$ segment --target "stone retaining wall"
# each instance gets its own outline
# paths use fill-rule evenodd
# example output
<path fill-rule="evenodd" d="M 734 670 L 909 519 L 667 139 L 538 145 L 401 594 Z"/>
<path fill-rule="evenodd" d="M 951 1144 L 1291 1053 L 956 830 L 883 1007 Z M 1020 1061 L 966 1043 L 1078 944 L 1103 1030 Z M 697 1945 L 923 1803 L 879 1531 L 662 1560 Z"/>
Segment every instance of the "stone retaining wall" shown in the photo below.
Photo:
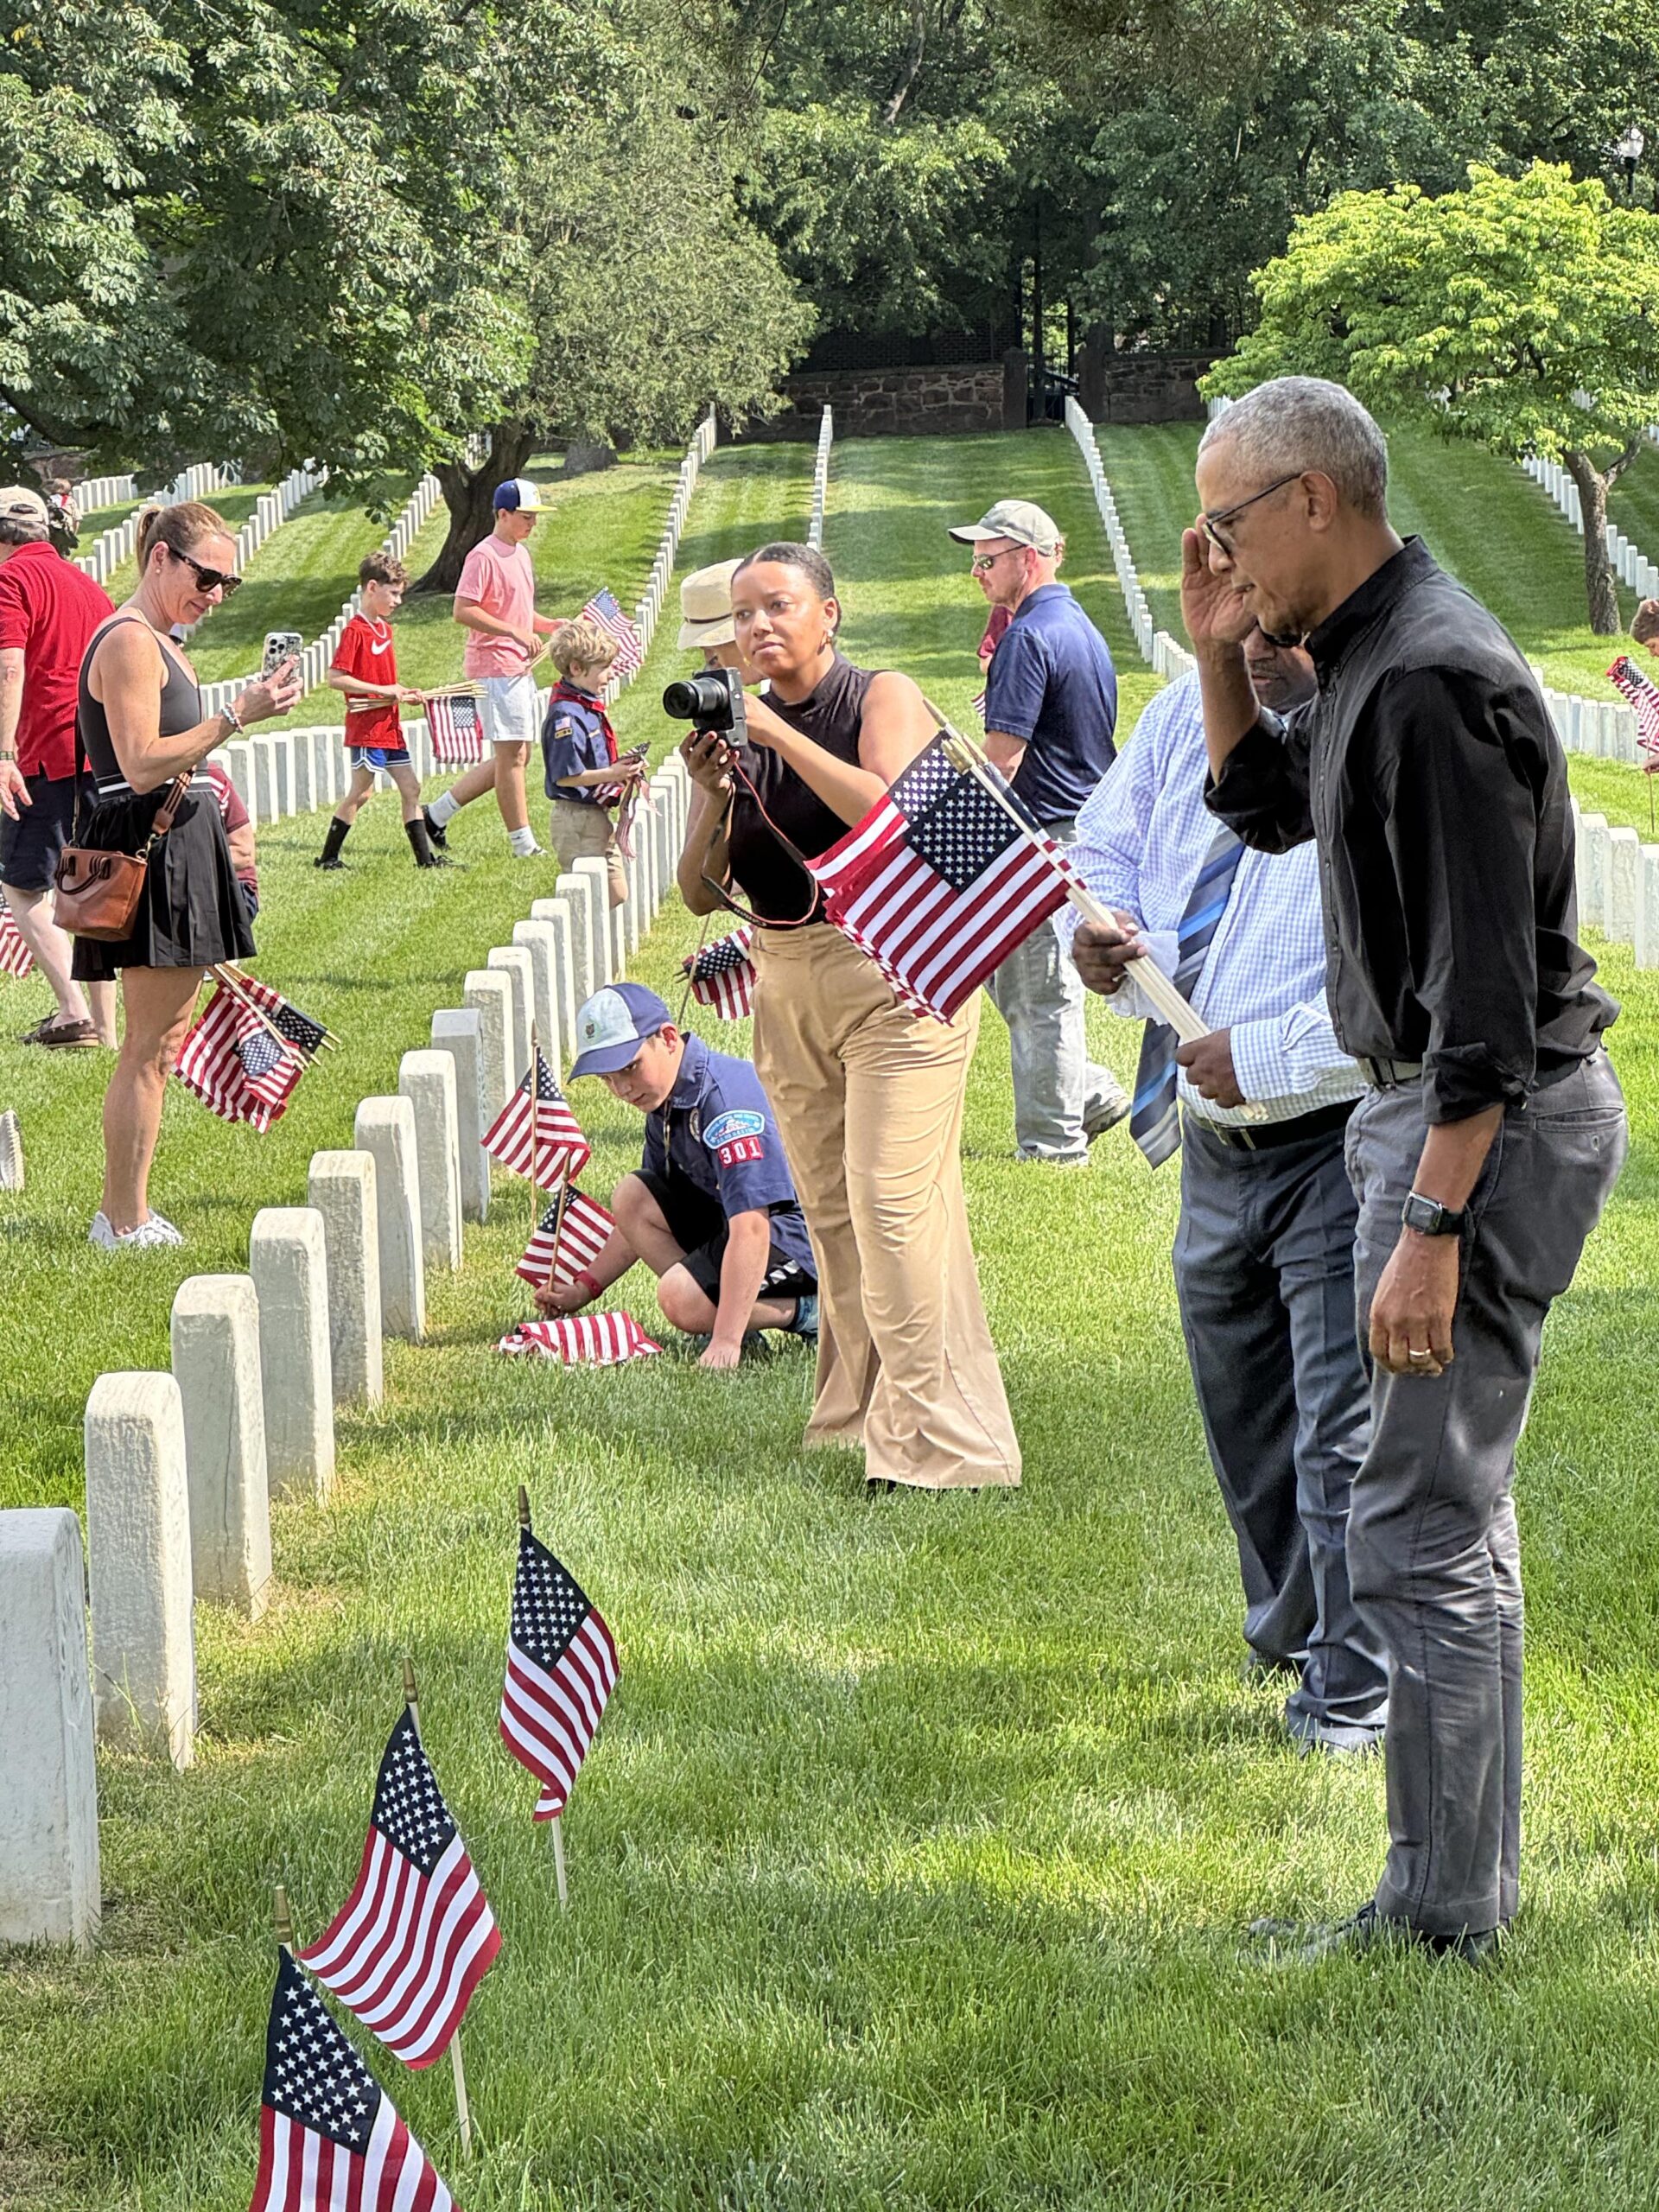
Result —
<path fill-rule="evenodd" d="M 837 437 L 996 431 L 1005 426 L 1005 367 L 1001 360 L 957 365 L 800 372 L 785 380 L 786 407 L 767 420 L 746 423 L 741 434 L 746 440 L 816 442 L 823 410 L 832 407 Z"/>

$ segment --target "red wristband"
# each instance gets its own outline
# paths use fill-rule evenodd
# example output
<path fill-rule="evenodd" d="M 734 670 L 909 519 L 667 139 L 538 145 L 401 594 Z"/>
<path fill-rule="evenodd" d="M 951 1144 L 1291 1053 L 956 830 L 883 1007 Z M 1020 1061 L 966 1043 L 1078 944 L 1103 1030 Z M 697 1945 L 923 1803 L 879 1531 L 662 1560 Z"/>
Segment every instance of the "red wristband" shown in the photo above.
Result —
<path fill-rule="evenodd" d="M 576 1271 L 574 1279 L 577 1283 L 586 1287 L 590 1299 L 596 1299 L 602 1294 L 602 1287 L 589 1271 L 584 1268 Z"/>

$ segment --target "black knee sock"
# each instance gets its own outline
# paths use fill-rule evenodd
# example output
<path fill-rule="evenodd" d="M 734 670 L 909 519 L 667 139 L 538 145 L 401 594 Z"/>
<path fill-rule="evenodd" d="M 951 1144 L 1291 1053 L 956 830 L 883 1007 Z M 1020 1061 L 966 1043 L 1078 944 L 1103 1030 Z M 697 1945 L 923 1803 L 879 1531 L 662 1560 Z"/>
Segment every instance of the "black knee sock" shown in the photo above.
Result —
<path fill-rule="evenodd" d="M 326 863 L 337 859 L 353 825 L 337 816 L 331 818 L 321 859 Z"/>
<path fill-rule="evenodd" d="M 424 819 L 418 814 L 404 824 L 417 866 L 427 868 L 435 865 L 434 855 Z"/>

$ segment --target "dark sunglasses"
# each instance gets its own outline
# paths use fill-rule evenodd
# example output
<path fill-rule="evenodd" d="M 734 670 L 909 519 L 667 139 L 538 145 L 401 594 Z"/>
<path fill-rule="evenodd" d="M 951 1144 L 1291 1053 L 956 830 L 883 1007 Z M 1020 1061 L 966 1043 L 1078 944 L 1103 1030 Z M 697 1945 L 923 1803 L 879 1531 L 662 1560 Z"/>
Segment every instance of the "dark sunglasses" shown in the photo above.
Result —
<path fill-rule="evenodd" d="M 221 588 L 226 599 L 231 597 L 239 587 L 243 579 L 239 575 L 213 569 L 199 563 L 192 556 L 169 546 L 166 549 L 174 558 L 189 567 L 194 573 L 200 588 L 206 593 Z"/>
<path fill-rule="evenodd" d="M 1224 509 L 1217 511 L 1200 511 L 1199 522 L 1204 533 L 1215 546 L 1230 558 L 1235 555 L 1236 548 L 1224 534 L 1221 526 L 1276 491 L 1298 480 L 1305 471 L 1296 471 L 1282 477 L 1256 493 Z"/>

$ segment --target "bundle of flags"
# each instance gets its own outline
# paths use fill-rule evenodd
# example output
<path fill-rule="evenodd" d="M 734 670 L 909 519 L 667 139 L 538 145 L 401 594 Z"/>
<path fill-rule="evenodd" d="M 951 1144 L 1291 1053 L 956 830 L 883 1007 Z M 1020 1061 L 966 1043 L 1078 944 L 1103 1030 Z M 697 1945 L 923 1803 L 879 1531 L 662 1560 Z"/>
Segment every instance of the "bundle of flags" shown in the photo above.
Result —
<path fill-rule="evenodd" d="M 1620 656 L 1607 672 L 1610 682 L 1635 709 L 1637 719 L 1637 742 L 1645 773 L 1659 772 L 1659 689 L 1634 666 L 1628 656 Z"/>
<path fill-rule="evenodd" d="M 648 1337 L 632 1316 L 620 1310 L 520 1324 L 498 1343 L 498 1350 L 504 1354 L 545 1358 L 569 1366 L 618 1364 L 657 1354 L 662 1348 Z"/>
<path fill-rule="evenodd" d="M 998 966 L 1066 900 L 1068 884 L 1078 880 L 1061 850 L 988 763 L 976 762 L 976 773 L 959 771 L 946 752 L 954 734 L 943 732 L 910 766 L 861 823 L 810 865 L 830 920 L 878 963 L 901 1002 L 918 1014 L 948 1020 Z"/>
<path fill-rule="evenodd" d="M 751 953 L 753 931 L 745 926 L 700 949 L 687 965 L 692 995 L 700 1004 L 712 1007 L 720 1019 L 736 1020 L 751 1014 L 756 972 Z"/>
<path fill-rule="evenodd" d="M 35 964 L 32 953 L 18 931 L 15 918 L 3 899 L 0 899 L 0 972 L 22 981 L 30 973 Z"/>
<path fill-rule="evenodd" d="M 263 1135 L 281 1118 L 301 1077 L 329 1037 L 326 1026 L 301 1012 L 279 992 L 237 969 L 214 969 L 215 988 L 207 1007 L 182 1043 L 174 1072 L 215 1114 L 230 1122 L 245 1122 Z"/>
<path fill-rule="evenodd" d="M 575 1188 L 563 1185 L 556 1189 L 553 1200 L 541 1217 L 514 1271 L 518 1277 L 538 1287 L 573 1281 L 602 1251 L 616 1224 L 605 1207 Z"/>
<path fill-rule="evenodd" d="M 591 1150 L 539 1045 L 531 1065 L 481 1140 L 482 1148 L 512 1173 L 531 1177 L 539 1187 L 548 1187 L 580 1173 L 591 1156 Z"/>
<path fill-rule="evenodd" d="M 506 1749 L 543 1784 L 533 1817 L 539 1821 L 560 1816 L 618 1676 L 618 1654 L 608 1627 L 574 1578 L 526 1525 L 521 1525 L 499 1726 Z"/>
<path fill-rule="evenodd" d="M 483 758 L 483 734 L 481 716 L 476 695 L 467 690 L 456 693 L 426 696 L 423 702 L 435 761 L 447 765 L 473 765 Z"/>
<path fill-rule="evenodd" d="M 607 587 L 597 592 L 582 608 L 580 619 L 593 622 L 615 642 L 618 650 L 611 669 L 612 680 L 626 683 L 640 671 L 645 655 L 639 630 Z"/>

